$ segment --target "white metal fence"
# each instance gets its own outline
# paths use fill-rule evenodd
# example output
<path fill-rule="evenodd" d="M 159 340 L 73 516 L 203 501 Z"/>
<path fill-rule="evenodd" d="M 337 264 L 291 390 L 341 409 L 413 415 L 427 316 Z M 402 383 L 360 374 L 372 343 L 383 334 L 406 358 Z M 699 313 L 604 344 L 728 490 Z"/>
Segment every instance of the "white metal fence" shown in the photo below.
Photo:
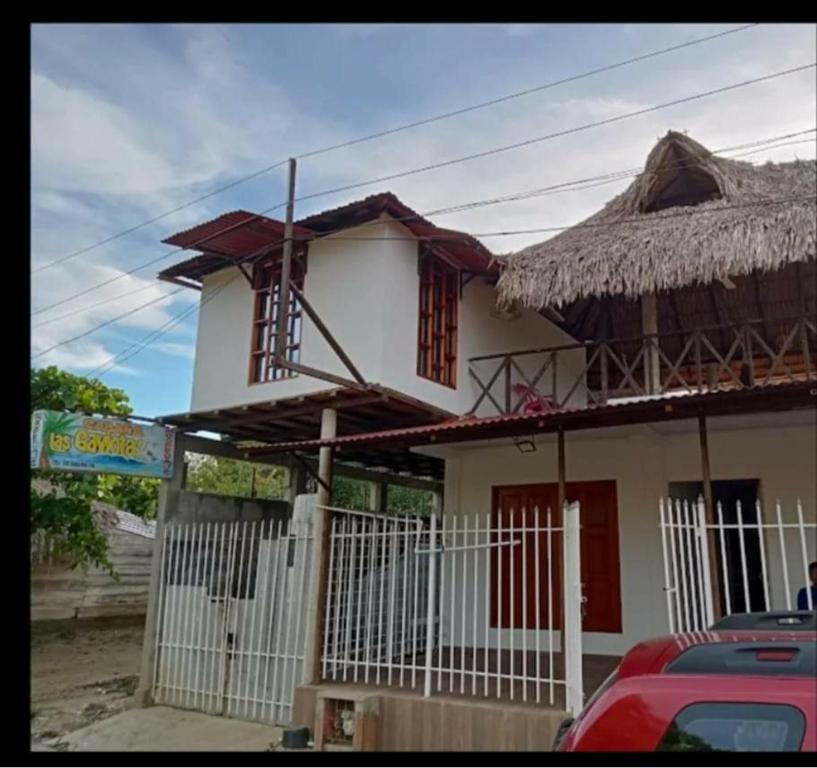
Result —
<path fill-rule="evenodd" d="M 798 499 L 793 510 L 785 514 L 780 501 L 776 501 L 774 520 L 765 523 L 759 499 L 751 510 L 746 510 L 739 500 L 730 506 L 718 501 L 715 506 L 715 522 L 710 525 L 706 523 L 703 497 L 696 500 L 659 499 L 660 530 L 663 554 L 664 584 L 670 632 L 686 632 L 707 629 L 714 621 L 717 605 L 723 615 L 746 612 L 795 608 L 796 593 L 804 586 L 809 610 L 814 610 L 808 570 L 809 563 L 814 560 L 814 533 L 817 523 L 804 520 L 802 503 Z M 716 567 L 720 590 L 715 594 L 712 564 Z M 710 544 L 713 540 L 715 549 L 710 558 Z"/>
<path fill-rule="evenodd" d="M 310 588 L 307 577 L 312 547 L 311 523 L 286 521 L 169 524 L 164 528 L 154 678 L 154 702 L 282 725 L 291 721 L 294 690 L 302 681 L 307 602 Z"/>
<path fill-rule="evenodd" d="M 322 673 L 324 679 L 423 688 L 424 694 L 445 693 L 555 704 L 558 689 L 568 710 L 577 713 L 582 704 L 579 524 L 578 504 L 564 509 L 564 525 L 554 525 L 551 510 L 504 510 L 495 515 L 443 516 L 439 530 L 436 517 L 382 517 L 351 511 L 335 516 L 330 533 L 330 563 L 325 616 Z M 562 584 L 568 644 L 564 659 L 555 651 L 554 634 L 559 616 L 553 607 Z M 562 572 L 555 571 L 559 560 L 565 564 Z"/>

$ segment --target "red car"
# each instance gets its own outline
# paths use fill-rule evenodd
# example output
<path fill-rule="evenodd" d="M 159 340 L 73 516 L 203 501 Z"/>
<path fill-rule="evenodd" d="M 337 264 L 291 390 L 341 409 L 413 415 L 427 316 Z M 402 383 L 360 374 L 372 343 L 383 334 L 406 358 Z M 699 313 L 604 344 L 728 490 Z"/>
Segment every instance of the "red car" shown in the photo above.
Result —
<path fill-rule="evenodd" d="M 565 751 L 817 751 L 817 631 L 803 626 L 798 632 L 784 626 L 795 622 L 777 621 L 781 629 L 741 629 L 715 628 L 707 631 L 661 637 L 637 645 L 628 652 L 612 675 L 599 687 L 575 721 L 566 720 L 559 729 L 553 749 Z M 746 622 L 730 622 L 734 627 Z"/>

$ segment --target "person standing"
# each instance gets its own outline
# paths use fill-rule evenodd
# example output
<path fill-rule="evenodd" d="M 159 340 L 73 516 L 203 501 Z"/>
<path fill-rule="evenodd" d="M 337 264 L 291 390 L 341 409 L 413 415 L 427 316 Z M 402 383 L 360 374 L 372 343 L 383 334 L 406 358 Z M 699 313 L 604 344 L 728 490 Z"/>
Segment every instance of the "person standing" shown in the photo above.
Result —
<path fill-rule="evenodd" d="M 817 560 L 809 564 L 809 578 L 811 582 L 810 590 L 811 592 L 811 610 L 817 610 Z M 809 610 L 809 603 L 808 599 L 807 588 L 803 587 L 799 591 L 797 595 L 797 610 Z"/>

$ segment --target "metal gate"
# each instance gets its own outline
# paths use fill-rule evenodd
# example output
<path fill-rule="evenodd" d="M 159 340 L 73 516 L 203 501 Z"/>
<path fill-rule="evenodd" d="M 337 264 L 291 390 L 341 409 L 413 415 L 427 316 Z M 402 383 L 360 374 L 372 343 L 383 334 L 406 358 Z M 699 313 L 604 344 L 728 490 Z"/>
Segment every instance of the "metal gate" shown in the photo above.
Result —
<path fill-rule="evenodd" d="M 291 721 L 294 691 L 302 681 L 312 542 L 311 521 L 282 521 L 167 524 L 163 534 L 153 690 L 154 702 L 275 724 L 287 724 Z"/>
<path fill-rule="evenodd" d="M 663 556 L 664 586 L 670 632 L 688 632 L 708 629 L 714 621 L 717 605 L 722 615 L 755 611 L 793 609 L 795 596 L 803 586 L 807 609 L 814 610 L 808 571 L 810 557 L 814 559 L 816 523 L 805 519 L 801 502 L 797 500 L 793 511 L 784 512 L 780 501 L 776 501 L 774 520 L 765 523 L 760 500 L 748 511 L 737 501 L 732 509 L 726 509 L 720 501 L 715 506 L 715 523 L 706 524 L 704 500 L 701 496 L 697 501 L 660 498 L 659 503 L 660 527 Z M 711 562 L 716 567 L 720 589 L 715 593 Z M 715 548 L 710 559 L 710 547 L 713 543 Z M 757 553 L 757 562 L 751 557 Z"/>
<path fill-rule="evenodd" d="M 565 505 L 562 526 L 553 526 L 550 510 L 502 510 L 497 516 L 469 514 L 435 517 L 388 517 L 350 510 L 336 510 L 330 533 L 330 554 L 322 658 L 322 677 L 333 681 L 394 686 L 422 691 L 423 695 L 449 694 L 554 704 L 558 702 L 576 716 L 583 706 L 579 521 L 579 504 Z M 556 580 L 553 573 L 561 560 L 567 644 L 560 659 L 554 652 Z"/>

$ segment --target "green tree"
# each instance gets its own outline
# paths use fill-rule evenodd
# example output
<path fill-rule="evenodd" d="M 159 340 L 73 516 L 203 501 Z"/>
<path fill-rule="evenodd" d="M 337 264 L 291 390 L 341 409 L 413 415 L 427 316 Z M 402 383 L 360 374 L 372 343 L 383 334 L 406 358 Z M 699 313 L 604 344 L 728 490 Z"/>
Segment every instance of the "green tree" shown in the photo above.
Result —
<path fill-rule="evenodd" d="M 80 473 L 57 472 L 46 470 L 32 470 L 32 479 L 46 481 L 38 487 L 32 484 L 30 495 L 32 533 L 42 530 L 51 540 L 55 555 L 67 557 L 74 567 L 93 565 L 104 567 L 113 572 L 108 556 L 106 539 L 93 511 L 94 501 L 103 501 L 147 519 L 155 516 L 159 481 L 154 479 Z M 31 370 L 31 410 L 76 411 L 103 415 L 126 416 L 132 413 L 128 396 L 123 390 L 108 387 L 101 381 L 71 374 L 53 366 Z"/>
<path fill-rule="evenodd" d="M 188 466 L 187 487 L 194 491 L 241 497 L 253 497 L 271 499 L 279 499 L 285 496 L 287 485 L 287 474 L 285 468 L 257 464 L 231 459 L 209 456 L 193 456 Z"/>

